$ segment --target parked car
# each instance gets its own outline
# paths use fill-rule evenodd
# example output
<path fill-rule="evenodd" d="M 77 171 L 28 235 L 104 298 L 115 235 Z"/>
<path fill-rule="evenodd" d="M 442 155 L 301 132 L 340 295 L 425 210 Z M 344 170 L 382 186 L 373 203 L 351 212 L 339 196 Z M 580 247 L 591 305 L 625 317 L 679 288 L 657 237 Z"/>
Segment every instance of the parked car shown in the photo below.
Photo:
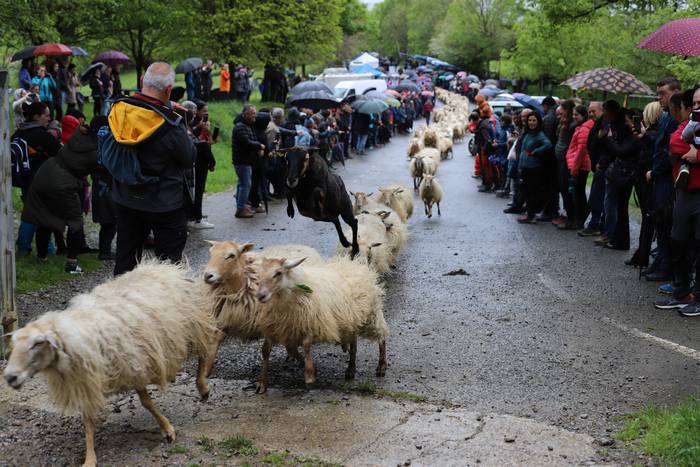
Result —
<path fill-rule="evenodd" d="M 507 99 L 494 99 L 489 101 L 490 106 L 494 113 L 499 113 L 499 111 L 502 115 L 507 108 L 513 109 L 520 109 L 524 107 L 521 103 L 515 100 Z"/>
<path fill-rule="evenodd" d="M 342 81 L 337 84 L 334 89 L 335 96 L 339 99 L 345 99 L 352 98 L 352 96 L 358 96 L 374 90 L 382 92 L 387 89 L 387 84 L 385 80 L 381 79 L 372 79 L 370 80 L 364 80 Z"/>

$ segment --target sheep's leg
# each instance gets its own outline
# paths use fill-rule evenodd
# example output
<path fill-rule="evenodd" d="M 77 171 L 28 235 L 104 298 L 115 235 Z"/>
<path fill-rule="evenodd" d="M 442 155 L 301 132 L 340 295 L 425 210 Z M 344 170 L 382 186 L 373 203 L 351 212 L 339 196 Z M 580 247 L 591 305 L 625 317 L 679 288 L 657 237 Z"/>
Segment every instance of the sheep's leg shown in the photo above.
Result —
<path fill-rule="evenodd" d="M 314 384 L 316 380 L 316 371 L 313 362 L 311 351 L 311 339 L 305 339 L 303 343 L 304 354 L 305 360 L 305 382 L 307 385 Z"/>
<path fill-rule="evenodd" d="M 94 420 L 90 417 L 84 414 L 83 415 L 83 419 L 85 435 L 86 453 L 84 462 L 83 467 L 96 467 L 97 463 L 96 453 L 94 447 L 94 437 L 95 427 Z"/>
<path fill-rule="evenodd" d="M 302 356 L 299 352 L 297 347 L 292 345 L 287 344 L 286 347 L 287 353 L 286 362 L 294 361 L 302 367 L 304 361 Z"/>
<path fill-rule="evenodd" d="M 137 389 L 137 393 L 140 399 L 142 406 L 148 410 L 156 419 L 160 427 L 162 436 L 170 443 L 174 442 L 176 436 L 175 431 L 169 420 L 161 414 L 155 404 L 152 400 L 147 390 L 145 389 Z"/>
<path fill-rule="evenodd" d="M 288 217 L 293 218 L 295 214 L 293 203 L 293 196 L 288 194 L 287 199 L 287 204 L 288 202 L 287 209 L 287 213 Z"/>
<path fill-rule="evenodd" d="M 214 334 L 211 339 L 206 348 L 203 355 L 200 354 L 198 362 L 198 369 L 196 381 L 196 385 L 202 401 L 208 400 L 210 389 L 207 382 L 207 379 L 211 373 L 216 357 L 220 343 L 224 340 L 225 334 L 217 329 L 215 336 Z"/>
<path fill-rule="evenodd" d="M 432 202 L 433 201 L 429 202 L 427 206 L 428 213 L 428 218 L 431 218 L 432 216 Z"/>
<path fill-rule="evenodd" d="M 225 333 L 219 330 L 218 330 L 215 337 L 214 341 L 211 343 L 211 347 L 208 348 L 207 361 L 206 378 L 210 377 L 212 372 L 213 368 L 220 345 L 226 337 Z"/>
<path fill-rule="evenodd" d="M 386 347 L 386 341 L 382 340 L 379 344 L 379 351 L 380 355 L 379 358 L 379 362 L 376 371 L 376 376 L 381 377 L 385 376 L 387 366 Z"/>
<path fill-rule="evenodd" d="M 438 215 L 441 216 L 440 206 L 439 202 L 435 204 L 437 205 L 437 207 Z"/>
<path fill-rule="evenodd" d="M 350 226 L 352 230 L 352 242 L 351 259 L 355 258 L 359 252 L 359 246 L 357 237 L 358 235 L 358 222 L 356 218 L 352 215 L 351 211 L 346 211 L 351 214 L 340 214 L 346 224 Z"/>
<path fill-rule="evenodd" d="M 319 187 L 314 189 L 313 194 L 314 207 L 321 216 L 323 215 L 324 209 L 325 194 L 323 190 Z"/>
<path fill-rule="evenodd" d="M 269 363 L 269 359 L 272 347 L 272 343 L 267 337 L 264 341 L 262 348 L 262 363 L 261 376 L 256 388 L 256 393 L 261 394 L 265 393 L 267 391 L 268 381 Z"/>
<path fill-rule="evenodd" d="M 335 227 L 336 228 L 340 243 L 345 248 L 347 248 L 351 246 L 344 234 L 338 218 L 337 218 L 332 221 L 332 222 Z"/>
<path fill-rule="evenodd" d="M 345 380 L 351 380 L 355 378 L 356 368 L 356 361 L 357 341 L 357 337 L 358 336 L 354 335 L 349 343 L 349 361 L 347 369 L 345 375 Z"/>

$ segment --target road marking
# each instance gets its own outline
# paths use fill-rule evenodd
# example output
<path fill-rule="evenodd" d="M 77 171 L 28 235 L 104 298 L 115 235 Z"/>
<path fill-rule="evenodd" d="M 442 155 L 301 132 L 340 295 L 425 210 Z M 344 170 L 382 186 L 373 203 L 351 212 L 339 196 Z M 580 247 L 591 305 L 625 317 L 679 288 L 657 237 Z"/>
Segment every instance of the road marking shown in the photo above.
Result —
<path fill-rule="evenodd" d="M 642 331 L 637 328 L 628 326 L 618 322 L 613 319 L 603 316 L 602 320 L 614 326 L 624 332 L 638 338 L 644 339 L 668 350 L 670 350 L 692 359 L 700 362 L 700 351 L 682 345 L 653 335 Z M 571 295 L 566 292 L 563 288 L 559 286 L 558 282 L 547 275 L 542 273 L 538 273 L 538 277 L 541 283 L 552 292 L 560 299 L 564 301 L 573 302 Z"/>
<path fill-rule="evenodd" d="M 697 361 L 700 361 L 700 351 L 676 343 L 650 334 L 644 332 L 636 328 L 625 325 L 605 316 L 602 320 L 633 336 L 647 340 L 667 349 L 681 354 Z"/>

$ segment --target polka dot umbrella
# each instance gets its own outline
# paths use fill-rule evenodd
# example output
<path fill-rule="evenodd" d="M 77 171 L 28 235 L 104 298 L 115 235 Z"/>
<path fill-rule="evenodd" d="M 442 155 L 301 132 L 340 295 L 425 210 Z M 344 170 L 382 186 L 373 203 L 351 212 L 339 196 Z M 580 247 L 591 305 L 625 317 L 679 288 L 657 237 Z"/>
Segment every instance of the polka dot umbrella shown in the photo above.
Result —
<path fill-rule="evenodd" d="M 597 68 L 579 73 L 563 82 L 562 84 L 570 87 L 576 90 L 581 89 L 599 90 L 604 91 L 621 94 L 644 94 L 649 95 L 654 93 L 648 86 L 633 75 L 629 73 L 613 68 Z"/>
<path fill-rule="evenodd" d="M 641 41 L 636 47 L 639 48 L 680 55 L 683 56 L 700 56 L 700 18 L 687 18 L 671 21 L 664 25 Z"/>

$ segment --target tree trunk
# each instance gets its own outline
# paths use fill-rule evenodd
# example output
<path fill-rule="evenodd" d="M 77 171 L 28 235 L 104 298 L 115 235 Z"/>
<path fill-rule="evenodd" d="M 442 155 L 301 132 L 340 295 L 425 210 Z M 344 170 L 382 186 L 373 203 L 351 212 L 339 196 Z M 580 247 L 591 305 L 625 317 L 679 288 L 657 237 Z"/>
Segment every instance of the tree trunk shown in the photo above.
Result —
<path fill-rule="evenodd" d="M 306 65 L 304 64 L 301 65 L 301 66 L 302 75 L 305 79 L 307 75 L 306 72 Z"/>

